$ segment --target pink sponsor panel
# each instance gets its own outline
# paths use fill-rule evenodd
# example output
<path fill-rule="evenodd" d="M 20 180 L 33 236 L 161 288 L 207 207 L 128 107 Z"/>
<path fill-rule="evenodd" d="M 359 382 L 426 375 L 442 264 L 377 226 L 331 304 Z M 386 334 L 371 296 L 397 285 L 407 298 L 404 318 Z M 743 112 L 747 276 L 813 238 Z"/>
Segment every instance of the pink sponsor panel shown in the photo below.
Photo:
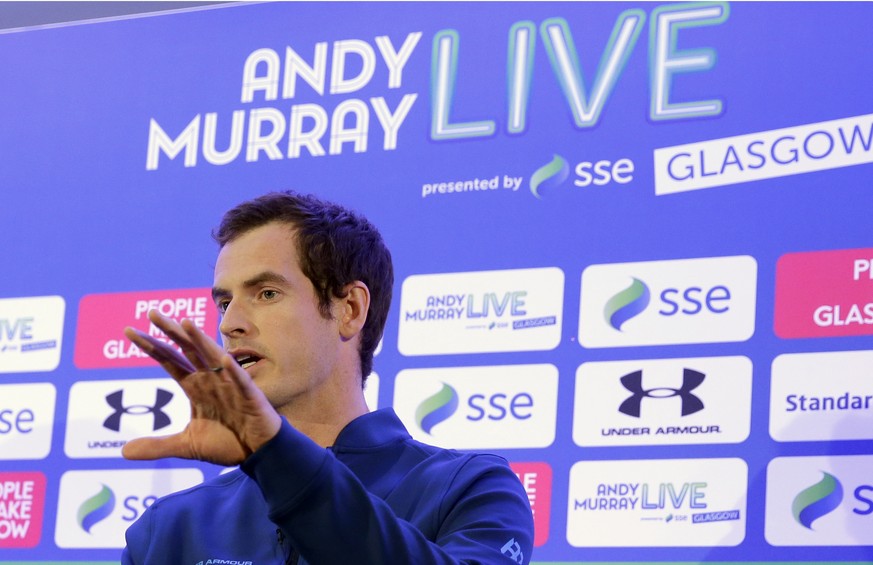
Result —
<path fill-rule="evenodd" d="M 549 533 L 551 496 L 552 488 L 552 469 L 546 462 L 512 462 L 510 466 L 522 483 L 528 496 L 534 519 L 534 546 L 539 547 L 546 543 Z"/>
<path fill-rule="evenodd" d="M 148 312 L 154 309 L 175 320 L 189 319 L 211 336 L 216 336 L 218 313 L 212 303 L 211 289 L 207 288 L 168 290 L 87 295 L 80 300 L 74 358 L 75 365 L 80 369 L 136 367 L 148 366 L 156 364 L 124 336 L 123 329 L 128 326 L 147 332 L 158 339 L 167 340 L 166 336 L 151 324 L 147 316 Z"/>
<path fill-rule="evenodd" d="M 788 338 L 829 337 L 873 334 L 873 248 L 855 249 L 784 254 L 777 262 L 774 331 L 779 337 Z"/>
<path fill-rule="evenodd" d="M 33 548 L 39 543 L 42 531 L 46 484 L 46 477 L 41 472 L 0 472 L 0 548 Z"/>

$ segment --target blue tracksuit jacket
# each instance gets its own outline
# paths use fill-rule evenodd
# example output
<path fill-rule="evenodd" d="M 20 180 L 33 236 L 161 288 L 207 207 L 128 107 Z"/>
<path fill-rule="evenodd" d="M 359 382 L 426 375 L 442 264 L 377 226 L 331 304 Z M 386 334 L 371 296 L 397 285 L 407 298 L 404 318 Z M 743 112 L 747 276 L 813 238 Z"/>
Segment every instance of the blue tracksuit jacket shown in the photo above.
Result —
<path fill-rule="evenodd" d="M 532 548 L 533 526 L 529 503 L 522 486 L 503 459 L 492 455 L 461 453 L 429 446 L 413 440 L 391 408 L 365 414 L 345 426 L 330 449 L 323 449 L 285 422 L 277 436 L 248 458 L 241 468 L 155 502 L 128 530 L 121 563 L 160 565 L 258 565 L 291 563 L 317 565 L 371 565 L 496 564 L 529 563 Z"/>

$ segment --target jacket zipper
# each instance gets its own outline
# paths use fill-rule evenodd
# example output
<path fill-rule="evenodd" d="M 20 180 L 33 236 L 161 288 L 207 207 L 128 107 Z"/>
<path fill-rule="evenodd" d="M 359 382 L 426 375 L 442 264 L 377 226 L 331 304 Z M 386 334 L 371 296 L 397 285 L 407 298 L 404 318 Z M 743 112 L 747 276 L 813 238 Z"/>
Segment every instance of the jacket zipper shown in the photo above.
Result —
<path fill-rule="evenodd" d="M 299 558 L 299 554 L 296 549 L 291 548 L 291 552 L 286 554 L 285 541 L 285 537 L 282 531 L 276 528 L 277 539 L 282 555 L 285 556 L 285 565 L 297 565 Z"/>

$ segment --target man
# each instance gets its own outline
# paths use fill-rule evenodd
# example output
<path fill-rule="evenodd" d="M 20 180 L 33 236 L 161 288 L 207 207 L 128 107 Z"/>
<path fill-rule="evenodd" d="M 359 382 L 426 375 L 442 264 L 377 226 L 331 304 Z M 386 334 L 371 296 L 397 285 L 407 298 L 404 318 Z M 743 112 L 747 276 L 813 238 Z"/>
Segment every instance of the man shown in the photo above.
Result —
<path fill-rule="evenodd" d="M 178 324 L 152 311 L 149 318 L 185 353 L 130 327 L 125 335 L 162 365 L 184 390 L 191 401 L 191 421 L 182 433 L 161 438 L 142 438 L 126 443 L 122 454 L 129 459 L 190 458 L 241 468 L 154 503 L 128 531 L 122 563 L 167 565 L 296 563 L 317 565 L 368 564 L 528 563 L 532 546 L 532 517 L 525 492 L 503 459 L 488 455 L 463 454 L 414 442 L 391 408 L 370 413 L 363 398 L 363 383 L 371 368 L 373 352 L 381 337 L 391 299 L 393 272 L 390 255 L 376 229 L 365 219 L 336 205 L 292 193 L 274 193 L 246 202 L 227 212 L 215 235 L 221 249 L 215 266 L 213 296 L 221 315 L 222 348 L 187 319 Z"/>

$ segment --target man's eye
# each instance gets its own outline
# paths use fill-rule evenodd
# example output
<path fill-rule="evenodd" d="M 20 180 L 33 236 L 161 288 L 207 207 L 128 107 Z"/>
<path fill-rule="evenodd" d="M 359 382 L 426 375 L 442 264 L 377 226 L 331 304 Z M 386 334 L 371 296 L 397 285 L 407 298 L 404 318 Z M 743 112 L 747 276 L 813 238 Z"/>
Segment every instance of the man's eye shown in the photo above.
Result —
<path fill-rule="evenodd" d="M 228 306 L 230 301 L 229 300 L 225 300 L 217 303 L 217 308 L 220 314 L 226 312 Z"/>
<path fill-rule="evenodd" d="M 278 292 L 274 290 L 264 290 L 262 293 L 263 298 L 268 299 L 268 300 L 276 298 L 278 296 Z"/>

